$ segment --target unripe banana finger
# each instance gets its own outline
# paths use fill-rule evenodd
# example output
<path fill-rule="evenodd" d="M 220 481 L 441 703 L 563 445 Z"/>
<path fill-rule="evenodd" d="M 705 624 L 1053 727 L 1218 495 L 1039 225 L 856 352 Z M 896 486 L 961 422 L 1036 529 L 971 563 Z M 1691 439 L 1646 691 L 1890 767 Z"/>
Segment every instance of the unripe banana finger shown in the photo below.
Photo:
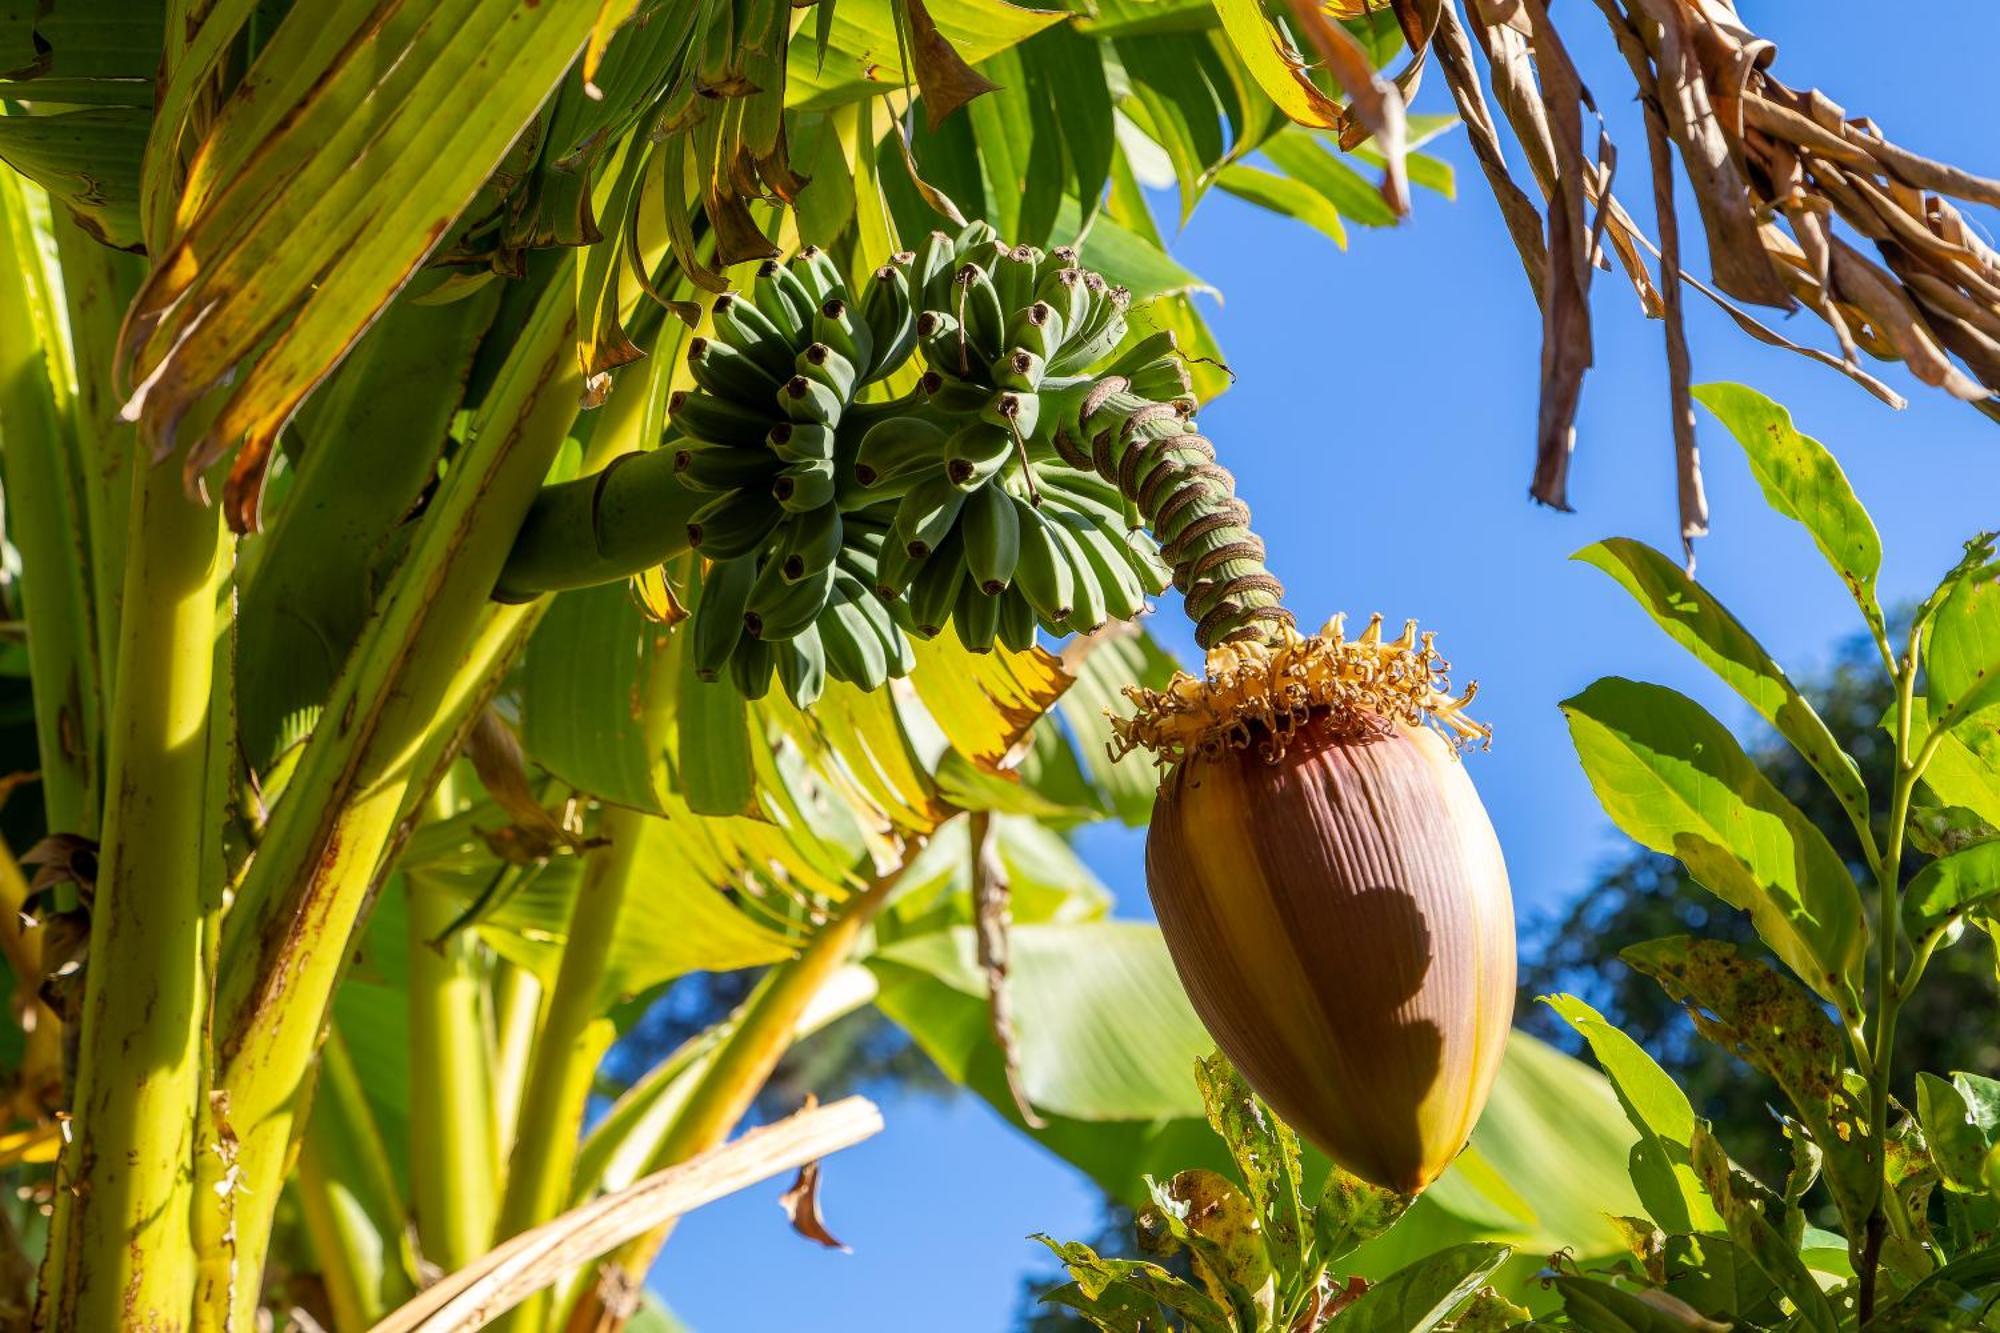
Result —
<path fill-rule="evenodd" d="M 874 601 L 872 596 L 858 581 L 844 574 L 837 578 L 834 594 L 818 623 L 830 675 L 870 691 L 880 688 L 887 678 L 888 658 L 883 643 L 883 632 L 876 629 L 862 603 Z M 885 614 L 882 620 L 884 631 L 894 631 Z"/>
<path fill-rule="evenodd" d="M 692 627 L 691 653 L 696 676 L 702 680 L 715 680 L 744 634 L 743 615 L 758 574 L 757 562 L 751 557 L 709 563 L 702 576 Z"/>
<path fill-rule="evenodd" d="M 795 274 L 780 261 L 767 259 L 760 264 L 751 291 L 752 303 L 793 343 L 809 341 L 813 304 L 810 294 Z"/>
<path fill-rule="evenodd" d="M 771 494 L 790 513 L 804 513 L 831 505 L 835 493 L 834 464 L 829 460 L 789 464 L 771 481 Z"/>
<path fill-rule="evenodd" d="M 752 359 L 774 379 L 781 380 L 791 372 L 796 349 L 791 341 L 750 301 L 735 293 L 726 292 L 716 297 L 711 308 L 716 338 Z"/>
<path fill-rule="evenodd" d="M 830 347 L 850 363 L 854 372 L 847 391 L 850 395 L 854 384 L 868 380 L 874 352 L 872 330 L 859 313 L 846 299 L 832 298 L 823 303 L 815 315 L 812 332 L 817 341 Z"/>
<path fill-rule="evenodd" d="M 989 652 L 992 648 L 998 631 L 1001 613 L 1001 596 L 981 592 L 972 578 L 968 577 L 961 586 L 952 615 L 953 628 L 963 646 L 974 652 Z"/>
<path fill-rule="evenodd" d="M 836 576 L 831 566 L 794 583 L 785 581 L 776 561 L 769 561 L 757 580 L 744 613 L 745 628 L 750 637 L 770 642 L 778 642 L 795 637 L 810 626 L 827 604 Z"/>
<path fill-rule="evenodd" d="M 817 246 L 807 245 L 795 257 L 794 268 L 812 295 L 815 308 L 832 299 L 846 300 L 847 294 L 844 280 L 838 266 L 828 254 Z"/>
<path fill-rule="evenodd" d="M 831 461 L 835 456 L 837 438 L 834 431 L 818 424 L 783 421 L 772 426 L 766 437 L 767 446 L 780 458 L 790 462 Z"/>
<path fill-rule="evenodd" d="M 931 421 L 911 415 L 888 417 L 870 427 L 862 438 L 855 457 L 854 473 L 857 481 L 866 487 L 910 469 L 943 461 L 949 436 L 945 430 Z"/>
<path fill-rule="evenodd" d="M 1056 515 L 1085 555 L 1102 595 L 1106 614 L 1113 619 L 1130 620 L 1144 609 L 1147 593 L 1139 578 L 1124 556 L 1125 545 L 1122 533 L 1084 514 L 1068 511 Z"/>
<path fill-rule="evenodd" d="M 861 300 L 863 321 L 869 326 L 873 347 L 873 355 L 866 379 L 870 381 L 882 379 L 900 368 L 915 348 L 915 312 L 908 270 L 903 265 L 891 264 L 877 269 Z"/>
<path fill-rule="evenodd" d="M 953 485 L 967 491 L 975 490 L 998 473 L 1015 451 L 1014 439 L 1006 430 L 983 422 L 971 422 L 947 438 L 944 451 L 946 475 Z"/>
<path fill-rule="evenodd" d="M 782 575 L 787 581 L 795 582 L 819 573 L 835 563 L 843 547 L 846 536 L 846 526 L 838 506 L 828 503 L 796 516 L 787 524 L 784 544 L 778 557 Z"/>
<path fill-rule="evenodd" d="M 671 426 L 690 441 L 708 445 L 761 446 L 776 417 L 775 412 L 757 410 L 701 392 L 677 391 L 670 397 L 668 415 Z"/>
<path fill-rule="evenodd" d="M 968 572 L 978 589 L 988 595 L 997 595 L 1012 582 L 1020 551 L 1020 520 L 1013 498 L 996 482 L 990 482 L 974 490 L 968 497 L 959 522 L 963 536 Z"/>
<path fill-rule="evenodd" d="M 1071 614 L 1063 627 L 1075 632 L 1086 633 L 1101 627 L 1108 619 L 1107 600 L 1095 567 L 1074 531 L 1056 515 L 1045 515 L 1046 520 L 1063 552 L 1063 556 L 1072 573 L 1073 599 Z"/>
<path fill-rule="evenodd" d="M 780 410 L 794 422 L 819 425 L 830 428 L 837 426 L 845 406 L 845 399 L 827 384 L 803 375 L 793 375 L 780 390 L 778 397 Z"/>
<path fill-rule="evenodd" d="M 753 552 L 765 542 L 784 515 L 784 510 L 769 494 L 767 488 L 745 489 L 723 494 L 694 512 L 688 524 L 689 545 L 712 560 L 727 560 Z"/>
<path fill-rule="evenodd" d="M 815 341 L 799 354 L 796 364 L 799 374 L 820 383 L 830 389 L 838 400 L 844 404 L 851 400 L 858 378 L 857 363 L 846 354 L 825 342 Z"/>
<path fill-rule="evenodd" d="M 763 698 L 768 692 L 771 683 L 775 661 L 773 645 L 746 637 L 739 642 L 728 663 L 730 679 L 745 699 L 755 701 Z"/>
<path fill-rule="evenodd" d="M 720 494 L 748 488 L 768 486 L 777 471 L 777 460 L 763 449 L 728 446 L 709 446 L 678 449 L 674 455 L 674 470 L 681 485 L 690 490 Z"/>
<path fill-rule="evenodd" d="M 1019 551 L 1013 578 L 1013 588 L 1022 593 L 1045 623 L 1055 627 L 1069 620 L 1074 607 L 1075 578 L 1066 548 L 1061 544 L 1053 526 L 1028 502 L 1010 496 L 1016 509 L 1019 533 Z"/>
<path fill-rule="evenodd" d="M 939 547 L 954 526 L 965 499 L 965 493 L 945 475 L 922 483 L 912 488 L 900 502 L 892 529 L 892 540 L 902 545 L 913 558 L 921 560 Z"/>
<path fill-rule="evenodd" d="M 967 581 L 962 543 L 953 531 L 925 562 L 911 586 L 908 598 L 909 611 L 917 632 L 926 638 L 936 637 L 948 620 L 960 589 Z"/>
<path fill-rule="evenodd" d="M 1037 641 L 1037 614 L 1033 606 L 1019 587 L 1015 586 L 999 597 L 1000 613 L 998 636 L 1000 643 L 1011 651 L 1020 652 L 1033 647 Z"/>
<path fill-rule="evenodd" d="M 687 364 L 695 383 L 706 393 L 724 399 L 739 402 L 761 403 L 770 401 L 780 384 L 755 360 L 726 343 L 695 336 L 688 345 Z"/>
<path fill-rule="evenodd" d="M 800 708 L 808 708 L 818 701 L 823 693 L 828 672 L 828 661 L 818 625 L 809 625 L 799 634 L 776 648 L 775 653 L 778 677 L 792 703 Z"/>

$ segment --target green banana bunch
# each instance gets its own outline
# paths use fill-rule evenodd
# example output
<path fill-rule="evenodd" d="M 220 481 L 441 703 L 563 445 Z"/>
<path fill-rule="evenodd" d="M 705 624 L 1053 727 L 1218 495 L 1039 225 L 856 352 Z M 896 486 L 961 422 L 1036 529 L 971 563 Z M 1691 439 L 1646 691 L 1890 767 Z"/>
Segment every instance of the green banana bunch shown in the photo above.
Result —
<path fill-rule="evenodd" d="M 705 497 L 688 522 L 688 544 L 710 561 L 691 630 L 696 672 L 760 698 L 775 679 L 799 705 L 812 703 L 829 677 L 871 690 L 913 668 L 910 640 L 952 629 L 973 650 L 1030 647 L 1041 630 L 1060 636 L 1135 615 L 1172 580 L 1185 595 L 1201 641 L 1241 635 L 1284 615 L 1232 483 L 1194 427 L 1186 372 L 1169 333 L 1127 338 L 1126 293 L 1079 266 L 1074 250 L 1006 246 L 982 223 L 953 236 L 939 232 L 873 271 L 856 298 L 833 258 L 810 247 L 788 263 L 764 262 L 746 291 L 716 298 L 710 336 L 690 340 L 688 359 L 694 390 L 674 395 L 668 412 L 675 482 Z M 891 401 L 879 385 L 918 355 L 924 369 L 913 390 Z"/>

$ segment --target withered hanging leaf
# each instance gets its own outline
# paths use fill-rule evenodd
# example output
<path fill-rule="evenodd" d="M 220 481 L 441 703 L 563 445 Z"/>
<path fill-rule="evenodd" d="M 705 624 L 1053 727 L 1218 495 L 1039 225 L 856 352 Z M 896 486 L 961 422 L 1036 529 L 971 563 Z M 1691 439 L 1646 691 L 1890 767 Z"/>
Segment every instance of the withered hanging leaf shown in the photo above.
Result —
<path fill-rule="evenodd" d="M 481 834 L 497 854 L 515 864 L 544 859 L 560 848 L 579 850 L 603 844 L 605 839 L 585 837 L 544 808 L 527 780 L 524 751 L 512 729 L 491 706 L 480 715 L 465 743 L 465 751 L 483 787 L 512 822 L 506 829 Z"/>
<path fill-rule="evenodd" d="M 629 585 L 634 600 L 647 620 L 657 625 L 671 627 L 685 620 L 689 613 L 676 596 L 663 566 L 655 566 L 630 577 Z"/>
<path fill-rule="evenodd" d="M 31 896 L 44 890 L 67 884 L 75 885 L 86 904 L 93 895 L 99 870 L 99 846 L 95 840 L 72 833 L 55 833 L 42 838 L 19 857 L 20 864 L 37 868 L 27 888 Z"/>
<path fill-rule="evenodd" d="M 921 93 L 928 125 L 934 130 L 954 111 L 976 97 L 995 90 L 996 86 L 966 63 L 938 29 L 922 0 L 902 0 L 901 8 L 909 36 L 911 65 Z"/>
<path fill-rule="evenodd" d="M 820 1212 L 819 1191 L 821 1176 L 821 1162 L 816 1159 L 800 1167 L 794 1182 L 780 1197 L 779 1203 L 786 1213 L 792 1227 L 798 1234 L 827 1248 L 849 1253 L 852 1249 L 832 1235 L 825 1225 Z M 816 1099 L 809 1098 L 805 1110 L 811 1110 L 816 1104 Z"/>
<path fill-rule="evenodd" d="M 1407 148 L 1406 111 L 1401 93 L 1372 66 L 1364 49 L 1347 29 L 1326 16 L 1315 0 L 1290 0 L 1293 18 L 1349 99 L 1349 113 L 1367 129 L 1384 161 L 1384 176 L 1380 186 L 1381 196 L 1398 217 L 1408 214 L 1410 205 L 1406 160 Z"/>
<path fill-rule="evenodd" d="M 1024 1124 L 1034 1130 L 1047 1125 L 1034 1109 L 1022 1083 L 1019 1052 L 1009 992 L 1011 906 L 1009 884 L 994 837 L 991 813 L 981 810 L 968 814 L 971 878 L 978 962 L 987 984 L 989 1029 L 1001 1054 L 1008 1091 Z"/>

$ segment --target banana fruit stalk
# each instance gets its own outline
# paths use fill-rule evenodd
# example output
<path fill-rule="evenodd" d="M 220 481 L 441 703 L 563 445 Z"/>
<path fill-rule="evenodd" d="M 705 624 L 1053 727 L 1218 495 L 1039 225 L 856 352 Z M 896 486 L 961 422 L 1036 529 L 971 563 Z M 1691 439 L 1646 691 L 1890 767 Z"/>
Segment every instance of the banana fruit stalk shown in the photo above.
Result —
<path fill-rule="evenodd" d="M 1502 1059 L 1515 996 L 1514 915 L 1500 846 L 1455 749 L 1487 734 L 1461 712 L 1473 691 L 1451 698 L 1431 638 L 1409 625 L 1397 640 L 1384 641 L 1378 616 L 1358 640 L 1345 640 L 1338 618 L 1311 639 L 1286 631 L 1273 642 L 1226 644 L 1210 652 L 1206 680 L 1180 676 L 1163 692 L 1132 688 L 1137 716 L 1116 722 L 1121 749 L 1146 748 L 1168 765 L 1146 844 L 1149 888 L 1164 937 L 1192 1003 L 1226 1055 L 1281 1116 L 1345 1168 L 1378 1185 L 1413 1195 L 1431 1183 L 1462 1149 L 1481 1113 Z"/>

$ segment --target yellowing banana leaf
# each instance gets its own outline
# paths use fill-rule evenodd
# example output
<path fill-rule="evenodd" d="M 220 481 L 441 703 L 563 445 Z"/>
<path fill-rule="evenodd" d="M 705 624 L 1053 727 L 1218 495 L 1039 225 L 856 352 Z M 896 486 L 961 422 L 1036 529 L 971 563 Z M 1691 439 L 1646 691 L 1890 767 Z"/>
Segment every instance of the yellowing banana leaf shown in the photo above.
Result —
<path fill-rule="evenodd" d="M 240 530 L 255 526 L 263 472 L 278 431 L 444 236 L 557 85 L 591 29 L 597 7 L 577 2 L 522 6 L 512 0 L 443 0 L 438 5 L 397 7 L 376 23 L 373 7 L 299 8 L 281 22 L 199 150 L 187 193 L 167 235 L 153 238 L 154 269 L 132 308 L 123 355 L 138 392 L 132 404 L 157 452 L 169 445 L 176 422 L 234 369 L 239 375 L 213 425 L 189 453 L 189 479 L 241 441 L 227 496 L 231 520 Z M 204 173 L 209 160 L 232 169 Z"/>
<path fill-rule="evenodd" d="M 786 103 L 790 108 L 821 109 L 901 89 L 913 80 L 904 72 L 896 28 L 897 0 L 838 0 L 822 58 L 815 33 L 807 26 L 794 33 L 789 51 Z M 938 31 L 964 61 L 975 64 L 1068 17 L 1063 11 L 1019 7 L 999 0 L 952 0 L 932 10 Z"/>
<path fill-rule="evenodd" d="M 1034 1106 L 1051 1123 L 1032 1137 L 1083 1170 L 1116 1198 L 1144 1202 L 1143 1174 L 1163 1178 L 1190 1166 L 1226 1169 L 1223 1148 L 1208 1130 L 1193 1075 L 1195 1061 L 1214 1047 L 1185 999 L 1155 926 L 1131 922 L 1020 925 L 1013 933 L 1012 986 L 1022 1081 Z M 1395 1230 L 1356 1253 L 1361 1272 L 1379 1275 L 1438 1245 L 1485 1238 L 1509 1241 L 1532 1253 L 1570 1245 L 1579 1257 L 1618 1253 L 1623 1243 L 1604 1215 L 1636 1209 L 1626 1169 L 1633 1134 L 1602 1075 L 1522 1034 L 1515 1034 L 1489 1107 L 1471 1141 L 1476 1155 L 1456 1165 Z M 970 927 L 888 943 L 868 963 L 882 983 L 878 1006 L 913 1037 L 949 1077 L 977 1092 L 1018 1126 L 1001 1061 L 985 1023 L 985 989 Z M 1309 1151 L 1308 1174 L 1316 1182 L 1327 1171 L 1324 1159 Z M 1562 1142 L 1561 1162 L 1550 1161 L 1547 1144 Z"/>
<path fill-rule="evenodd" d="M 992 773 L 1006 769 L 1032 727 L 1066 691 L 1074 679 L 1061 658 L 1036 645 L 1018 653 L 999 646 L 989 653 L 970 653 L 952 631 L 915 645 L 918 668 L 911 678 L 918 696 L 954 748 L 979 768 Z"/>

